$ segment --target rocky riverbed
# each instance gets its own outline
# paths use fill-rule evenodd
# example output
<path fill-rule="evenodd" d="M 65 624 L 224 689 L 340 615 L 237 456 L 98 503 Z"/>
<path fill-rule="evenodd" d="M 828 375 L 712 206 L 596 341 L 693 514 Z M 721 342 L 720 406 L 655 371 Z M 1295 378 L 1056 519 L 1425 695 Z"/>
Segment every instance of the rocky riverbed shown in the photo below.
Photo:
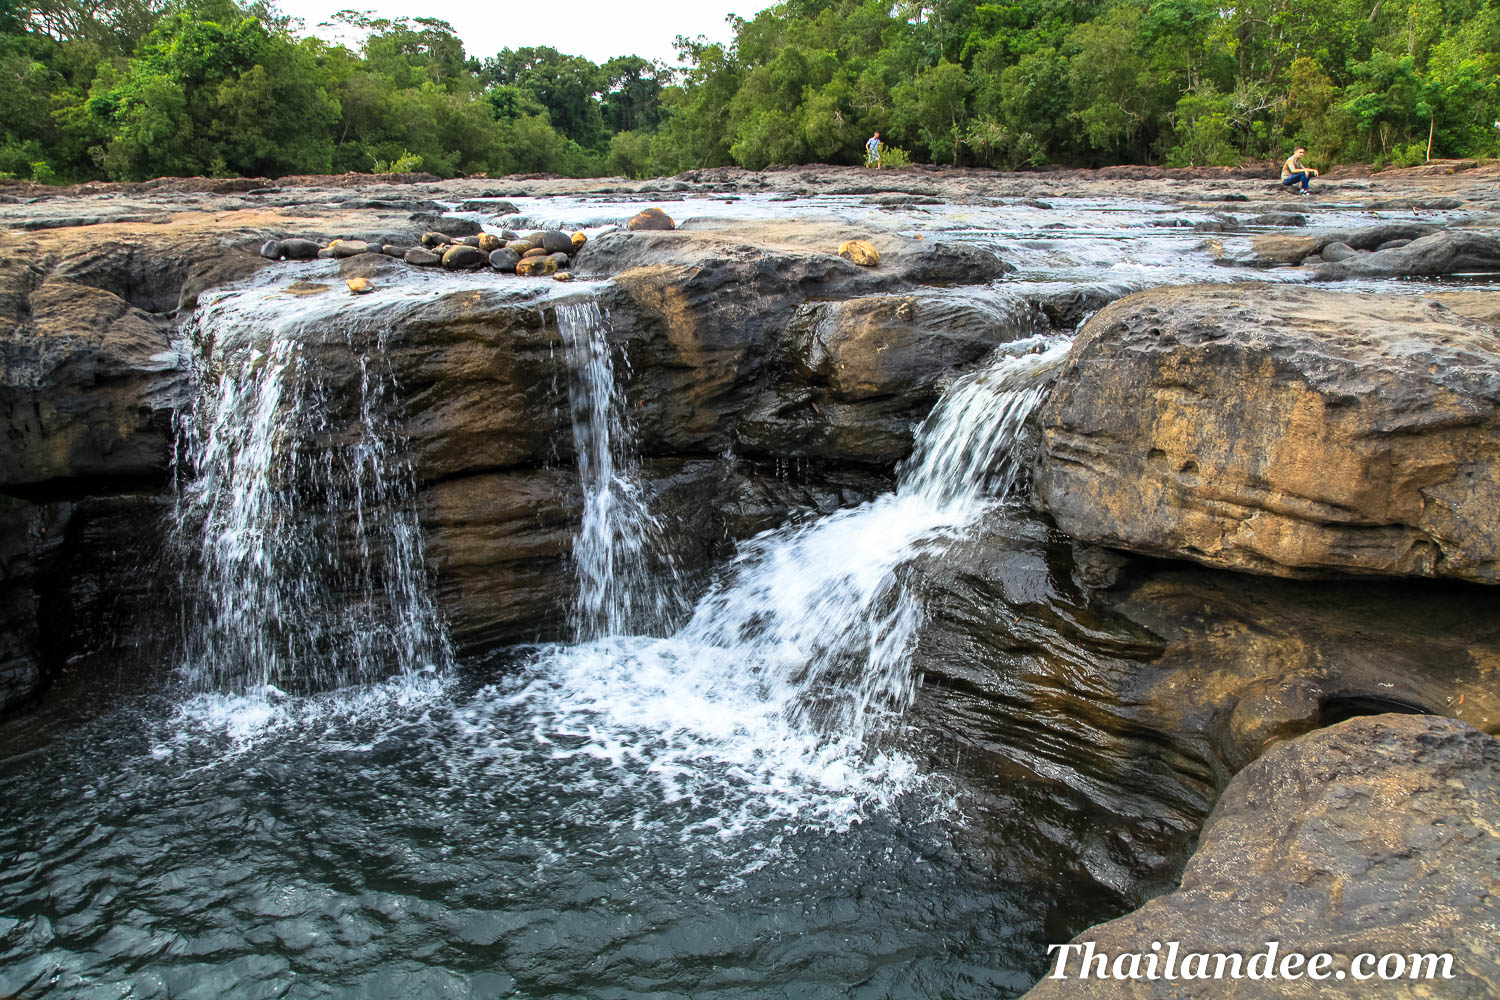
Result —
<path fill-rule="evenodd" d="M 982 839 L 1016 878 L 1068 886 L 1045 934 L 1119 945 L 1219 934 L 1209 899 L 1246 899 L 1221 926 L 1235 947 L 1294 924 L 1312 949 L 1392 944 L 1396 925 L 1432 928 L 1418 950 L 1454 950 L 1466 970 L 1441 996 L 1491 996 L 1484 937 L 1497 918 L 1495 800 L 1450 789 L 1491 780 L 1500 724 L 1496 509 L 1500 501 L 1500 168 L 1460 163 L 1371 175 L 1329 175 L 1304 199 L 1265 179 L 1225 172 L 1105 171 L 1000 175 L 977 171 L 705 170 L 666 180 L 292 178 L 0 191 L 0 411 L 8 445 L 0 455 L 0 709 L 11 712 L 155 684 L 172 655 L 178 573 L 166 535 L 180 472 L 177 427 L 202 375 L 272 350 L 272 326 L 197 323 L 230 288 L 246 288 L 294 324 L 292 338 L 334 400 L 316 437 L 337 443 L 361 416 L 351 405 L 375 348 L 400 396 L 400 428 L 436 602 L 463 657 L 567 635 L 577 582 L 569 558 L 583 512 L 559 305 L 588 298 L 604 310 L 638 455 L 640 485 L 676 572 L 704 587 L 743 540 L 790 521 L 851 507 L 888 492 L 922 422 L 952 383 L 1008 343 L 1025 352 L 1077 333 L 1029 430 L 1028 492 L 940 555 L 904 566 L 929 611 L 910 656 L 925 680 L 911 714 L 961 765 L 1044 817 L 989 810 Z M 1245 818 L 1268 812 L 1287 830 L 1340 831 L 1269 856 Z M 1445 873 L 1371 920 L 1407 870 Z M 567 261 L 528 278 L 517 263 L 549 259 L 546 232 L 569 239 Z M 869 244 L 879 263 L 863 266 L 838 254 L 851 239 Z M 673 228 L 627 228 L 631 216 L 655 206 Z M 1088 995 L 1078 983 L 1046 983 L 1037 995 Z M 1425 836 L 1435 822 L 1456 822 L 1473 836 Z M 1405 763 L 1377 774 L 1359 760 L 1385 754 Z"/>

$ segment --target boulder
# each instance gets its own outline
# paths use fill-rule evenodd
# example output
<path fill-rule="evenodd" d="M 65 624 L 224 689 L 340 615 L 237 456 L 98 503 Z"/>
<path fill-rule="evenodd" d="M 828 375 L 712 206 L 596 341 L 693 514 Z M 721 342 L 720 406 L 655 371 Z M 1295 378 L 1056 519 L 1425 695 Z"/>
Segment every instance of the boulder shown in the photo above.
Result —
<path fill-rule="evenodd" d="M 523 256 L 528 252 L 535 249 L 541 249 L 529 241 L 523 240 L 513 240 L 504 244 L 505 248 L 514 252 L 519 256 Z"/>
<path fill-rule="evenodd" d="M 280 260 L 283 252 L 281 240 L 275 239 L 270 239 L 261 245 L 259 252 L 261 256 L 269 260 L 276 261 Z"/>
<path fill-rule="evenodd" d="M 288 260 L 310 260 L 317 257 L 320 249 L 318 243 L 312 240 L 299 238 L 290 238 L 281 241 L 281 255 Z"/>
<path fill-rule="evenodd" d="M 572 234 L 570 239 L 571 249 L 569 252 L 576 253 L 586 245 L 588 238 L 586 234 L 580 231 Z"/>
<path fill-rule="evenodd" d="M 514 251 L 506 247 L 500 247 L 489 254 L 489 262 L 494 269 L 503 273 L 513 273 L 520 258 Z"/>
<path fill-rule="evenodd" d="M 570 262 L 570 258 L 568 254 L 563 252 L 555 252 L 547 254 L 548 259 L 556 263 L 559 268 L 564 268 L 568 266 Z"/>
<path fill-rule="evenodd" d="M 574 248 L 572 238 L 564 232 L 553 230 L 544 232 L 540 235 L 540 246 L 550 254 L 557 253 L 570 254 Z"/>
<path fill-rule="evenodd" d="M 1341 242 L 1334 242 L 1323 246 L 1318 255 L 1323 262 L 1338 262 L 1358 255 L 1358 251 Z"/>
<path fill-rule="evenodd" d="M 386 244 L 381 246 L 380 251 L 383 255 L 397 259 L 403 259 L 410 248 L 409 247 Z"/>
<path fill-rule="evenodd" d="M 374 285 L 368 277 L 354 277 L 346 280 L 346 284 L 350 291 L 355 294 L 368 294 L 374 291 Z"/>
<path fill-rule="evenodd" d="M 496 250 L 501 248 L 503 244 L 499 237 L 489 233 L 481 233 L 478 237 L 478 248 L 486 254 L 492 253 Z"/>
<path fill-rule="evenodd" d="M 574 278 L 571 272 L 565 271 L 559 271 L 553 275 L 554 280 L 560 282 L 571 282 Z"/>
<path fill-rule="evenodd" d="M 1500 336 L 1495 327 L 1434 301 L 1402 296 L 1344 296 L 1315 288 L 1251 285 L 1162 288 L 1129 296 L 1105 308 L 1087 323 L 1039 416 L 1042 440 L 1036 475 L 1036 500 L 1068 535 L 1091 543 L 1256 573 L 1298 577 L 1336 572 L 1453 578 L 1484 583 L 1500 583 L 1500 451 Z"/>
<path fill-rule="evenodd" d="M 550 256 L 548 251 L 541 247 L 537 246 L 530 246 L 530 248 L 520 253 L 523 259 L 539 258 Z"/>
<path fill-rule="evenodd" d="M 659 208 L 652 207 L 645 209 L 627 221 L 626 229 L 631 231 L 652 230 L 664 231 L 676 229 L 675 222 Z"/>
<path fill-rule="evenodd" d="M 1500 273 L 1500 237 L 1480 232 L 1453 230 L 1433 233 L 1413 240 L 1409 243 L 1354 258 L 1331 259 L 1325 250 L 1323 254 L 1325 263 L 1314 272 L 1315 279 L 1324 281 L 1360 277 L 1438 276 L 1465 273 Z"/>
<path fill-rule="evenodd" d="M 442 260 L 441 255 L 428 249 L 418 247 L 408 250 L 403 259 L 409 264 L 426 267 L 439 265 Z"/>
<path fill-rule="evenodd" d="M 440 247 L 456 242 L 454 238 L 444 233 L 432 231 L 428 231 L 423 234 L 421 238 L 421 242 L 422 246 L 430 249 L 434 249 Z"/>
<path fill-rule="evenodd" d="M 486 256 L 477 247 L 473 247 L 466 244 L 451 245 L 443 254 L 441 262 L 444 269 L 455 270 L 478 266 L 486 260 Z"/>
<path fill-rule="evenodd" d="M 874 245 L 864 240 L 848 240 L 841 244 L 838 250 L 838 255 L 861 266 L 874 267 L 880 263 L 880 255 Z"/>
<path fill-rule="evenodd" d="M 360 240 L 334 240 L 328 248 L 334 258 L 343 259 L 373 252 L 379 252 L 379 248 Z"/>
<path fill-rule="evenodd" d="M 555 274 L 559 268 L 556 260 L 549 256 L 534 256 L 528 255 L 517 262 L 515 272 L 522 276 L 545 276 Z"/>
<path fill-rule="evenodd" d="M 1494 962 L 1495 928 L 1500 918 L 1500 741 L 1455 720 L 1407 715 L 1360 717 L 1277 746 L 1233 778 L 1209 817 L 1177 889 L 1116 920 L 1091 928 L 1073 939 L 1108 955 L 1152 952 L 1152 943 L 1178 942 L 1178 955 L 1236 953 L 1247 959 L 1277 942 L 1280 955 L 1334 955 L 1326 982 L 1307 977 L 1188 979 L 1179 974 L 1174 980 L 1077 978 L 1077 950 L 1071 953 L 1070 978 L 1043 978 L 1026 1000 L 1069 1000 L 1073 998 L 1203 998 L 1245 1000 L 1380 995 L 1480 1000 L 1500 995 L 1500 967 Z M 1401 956 L 1400 981 L 1356 983 L 1349 964 L 1360 954 Z M 1452 954 L 1431 979 L 1411 978 L 1412 955 Z"/>
<path fill-rule="evenodd" d="M 1384 223 L 1352 230 L 1328 230 L 1310 234 L 1268 234 L 1252 238 L 1250 263 L 1256 266 L 1271 266 L 1297 264 L 1304 258 L 1321 252 L 1324 247 L 1334 243 L 1341 243 L 1355 250 L 1373 250 L 1380 245 L 1396 239 L 1415 239 L 1435 232 L 1437 227 L 1429 224 L 1403 223 Z"/>
<path fill-rule="evenodd" d="M 410 222 L 428 231 L 457 238 L 478 235 L 482 230 L 482 226 L 473 220 L 453 217 L 436 213 L 417 213 L 410 216 Z"/>

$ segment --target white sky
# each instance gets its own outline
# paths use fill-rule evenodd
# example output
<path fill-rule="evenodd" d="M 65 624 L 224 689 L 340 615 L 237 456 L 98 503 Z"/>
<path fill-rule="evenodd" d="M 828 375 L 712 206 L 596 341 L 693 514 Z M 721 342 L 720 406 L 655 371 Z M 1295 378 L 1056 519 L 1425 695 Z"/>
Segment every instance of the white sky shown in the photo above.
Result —
<path fill-rule="evenodd" d="M 636 55 L 676 63 L 672 42 L 676 35 L 706 35 L 711 41 L 728 42 L 733 35 L 725 19 L 730 12 L 748 18 L 772 4 L 771 0 L 656 0 L 652 3 L 634 3 L 606 0 L 580 0 L 551 6 L 519 5 L 512 2 L 434 0 L 418 3 L 375 0 L 277 0 L 278 10 L 304 22 L 302 33 L 348 42 L 318 25 L 340 10 L 351 9 L 386 18 L 426 16 L 451 22 L 468 55 L 484 58 L 504 48 L 549 45 L 567 54 L 582 55 L 599 64 L 615 55 Z"/>

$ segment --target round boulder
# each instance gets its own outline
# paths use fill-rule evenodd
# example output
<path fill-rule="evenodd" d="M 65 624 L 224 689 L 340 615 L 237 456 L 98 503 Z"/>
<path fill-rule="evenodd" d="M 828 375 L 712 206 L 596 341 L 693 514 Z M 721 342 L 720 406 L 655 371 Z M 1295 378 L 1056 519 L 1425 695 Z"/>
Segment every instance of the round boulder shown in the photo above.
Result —
<path fill-rule="evenodd" d="M 478 248 L 464 244 L 457 244 L 449 247 L 442 255 L 442 265 L 445 269 L 454 270 L 478 266 L 486 260 L 485 256 Z"/>
<path fill-rule="evenodd" d="M 572 252 L 576 253 L 581 250 L 588 240 L 586 234 L 580 231 L 572 234 L 571 238 Z"/>
<path fill-rule="evenodd" d="M 553 280 L 560 282 L 569 282 L 573 280 L 573 276 L 571 272 L 565 271 L 559 271 L 553 275 Z"/>
<path fill-rule="evenodd" d="M 487 254 L 495 251 L 503 246 L 503 242 L 498 236 L 488 233 L 481 233 L 478 237 L 478 246 L 480 250 Z"/>
<path fill-rule="evenodd" d="M 277 239 L 269 239 L 259 249 L 260 256 L 273 261 L 279 260 L 283 254 L 282 242 Z"/>
<path fill-rule="evenodd" d="M 864 240 L 849 240 L 841 244 L 838 251 L 839 256 L 843 257 L 861 266 L 870 267 L 878 265 L 880 260 L 879 252 L 874 245 Z"/>
<path fill-rule="evenodd" d="M 573 248 L 571 236 L 561 231 L 553 230 L 541 233 L 540 246 L 550 254 L 555 253 L 569 253 Z"/>
<path fill-rule="evenodd" d="M 548 256 L 548 252 L 544 248 L 538 247 L 532 247 L 521 254 L 522 258 L 525 259 Z"/>
<path fill-rule="evenodd" d="M 350 291 L 355 294 L 367 294 L 373 291 L 374 287 L 368 277 L 355 277 L 347 280 L 346 284 Z"/>
<path fill-rule="evenodd" d="M 441 255 L 431 250 L 423 248 L 413 248 L 408 250 L 403 259 L 409 264 L 425 267 L 435 266 L 441 263 Z"/>
<path fill-rule="evenodd" d="M 646 230 L 651 231 L 662 231 L 675 229 L 675 222 L 659 208 L 652 207 L 644 210 L 627 221 L 626 228 L 632 231 Z"/>
<path fill-rule="evenodd" d="M 309 260 L 317 257 L 320 247 L 315 241 L 301 238 L 291 238 L 280 241 L 281 256 L 289 260 Z"/>
<path fill-rule="evenodd" d="M 522 256 L 531 250 L 538 249 L 534 244 L 529 241 L 517 239 L 506 243 L 505 247 Z"/>
<path fill-rule="evenodd" d="M 424 247 L 434 248 L 455 242 L 453 238 L 443 233 L 432 231 L 428 231 L 421 237 L 421 242 Z"/>
<path fill-rule="evenodd" d="M 558 252 L 549 254 L 548 259 L 554 260 L 559 268 L 564 268 L 568 266 L 570 261 L 568 253 Z"/>
<path fill-rule="evenodd" d="M 516 252 L 506 247 L 501 247 L 489 253 L 489 261 L 492 268 L 503 273 L 514 273 L 518 262 L 521 258 Z"/>
<path fill-rule="evenodd" d="M 1334 242 L 1323 247 L 1320 253 L 1322 260 L 1328 262 L 1338 262 L 1355 256 L 1358 252 L 1343 242 Z"/>
<path fill-rule="evenodd" d="M 558 267 L 556 261 L 549 257 L 542 256 L 524 258 L 516 264 L 516 274 L 524 276 L 546 276 L 556 274 Z"/>
<path fill-rule="evenodd" d="M 378 248 L 372 247 L 368 242 L 357 240 L 340 240 L 332 241 L 329 248 L 332 252 L 332 256 L 339 259 L 344 259 L 372 252 Z"/>

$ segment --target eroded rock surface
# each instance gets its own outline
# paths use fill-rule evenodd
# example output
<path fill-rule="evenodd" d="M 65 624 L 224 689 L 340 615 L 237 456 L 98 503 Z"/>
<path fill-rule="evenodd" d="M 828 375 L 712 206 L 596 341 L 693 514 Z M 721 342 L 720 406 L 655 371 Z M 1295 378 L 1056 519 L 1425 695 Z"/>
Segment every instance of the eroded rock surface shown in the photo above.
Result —
<path fill-rule="evenodd" d="M 1390 997 L 1481 1000 L 1500 994 L 1494 932 L 1500 913 L 1500 741 L 1455 720 L 1414 716 L 1382 715 L 1351 720 L 1278 746 L 1234 777 L 1215 807 L 1177 890 L 1153 900 L 1131 914 L 1090 929 L 1074 938 L 1109 954 L 1151 951 L 1152 942 L 1179 941 L 1181 952 L 1256 954 L 1276 940 L 1282 952 L 1334 954 L 1334 970 L 1347 971 L 1356 955 L 1452 953 L 1452 978 L 1375 981 L 1290 979 L 1151 980 L 1045 979 L 1026 996 L 1032 1000 L 1072 998 L 1285 998 L 1380 995 Z"/>
<path fill-rule="evenodd" d="M 1134 551 L 1189 559 L 1224 568 L 1286 576 L 1339 572 L 1455 578 L 1485 583 L 1500 582 L 1500 432 L 1500 332 L 1489 322 L 1422 298 L 1366 295 L 1358 298 L 1287 286 L 1238 286 L 1153 289 L 1113 303 L 1089 321 L 1040 416 L 1043 444 L 1037 472 L 1037 499 L 1074 538 Z"/>

